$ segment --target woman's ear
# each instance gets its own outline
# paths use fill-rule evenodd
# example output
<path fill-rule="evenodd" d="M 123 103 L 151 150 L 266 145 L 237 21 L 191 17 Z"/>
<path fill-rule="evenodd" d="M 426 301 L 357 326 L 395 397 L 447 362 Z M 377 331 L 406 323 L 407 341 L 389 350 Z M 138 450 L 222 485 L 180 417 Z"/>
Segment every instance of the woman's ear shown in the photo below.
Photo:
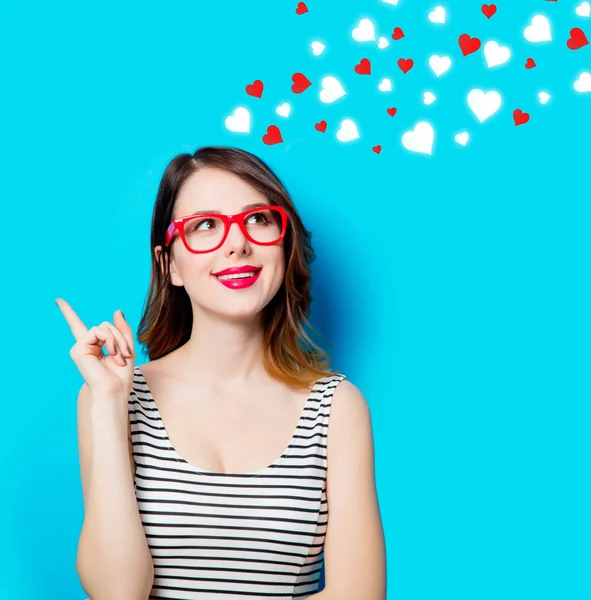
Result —
<path fill-rule="evenodd" d="M 164 276 L 166 275 L 167 260 L 166 253 L 162 253 L 162 247 L 157 245 L 154 249 L 155 260 L 160 269 L 161 274 Z"/>
<path fill-rule="evenodd" d="M 162 250 L 162 246 L 155 246 L 154 251 L 155 259 L 160 269 L 161 274 L 170 281 L 172 285 L 178 286 L 182 286 L 182 282 L 179 277 L 176 271 L 174 258 L 170 257 L 168 252 Z M 172 254 L 172 247 L 169 253 Z"/>

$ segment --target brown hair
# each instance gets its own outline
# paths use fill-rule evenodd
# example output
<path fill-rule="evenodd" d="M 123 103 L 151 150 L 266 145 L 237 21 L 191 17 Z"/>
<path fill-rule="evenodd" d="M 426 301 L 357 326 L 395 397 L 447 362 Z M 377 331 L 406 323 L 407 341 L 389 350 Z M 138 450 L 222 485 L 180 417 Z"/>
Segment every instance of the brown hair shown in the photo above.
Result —
<path fill-rule="evenodd" d="M 318 378 L 332 375 L 329 356 L 310 339 L 303 328 L 310 325 L 307 319 L 311 301 L 311 264 L 315 257 L 311 242 L 311 233 L 305 228 L 285 187 L 265 162 L 251 153 L 234 147 L 203 146 L 193 154 L 185 153 L 175 156 L 168 164 L 161 179 L 152 216 L 150 245 L 152 261 L 150 285 L 137 333 L 138 342 L 145 346 L 150 360 L 162 357 L 188 341 L 192 327 L 192 308 L 185 287 L 172 285 L 169 280 L 169 260 L 165 261 L 164 274 L 153 251 L 158 244 L 169 254 L 171 247 L 165 248 L 166 229 L 171 222 L 175 200 L 182 185 L 190 175 L 204 167 L 216 167 L 236 174 L 259 191 L 273 204 L 283 207 L 288 214 L 289 222 L 284 240 L 286 272 L 283 284 L 264 310 L 264 367 L 271 377 L 297 388 L 309 388 Z"/>

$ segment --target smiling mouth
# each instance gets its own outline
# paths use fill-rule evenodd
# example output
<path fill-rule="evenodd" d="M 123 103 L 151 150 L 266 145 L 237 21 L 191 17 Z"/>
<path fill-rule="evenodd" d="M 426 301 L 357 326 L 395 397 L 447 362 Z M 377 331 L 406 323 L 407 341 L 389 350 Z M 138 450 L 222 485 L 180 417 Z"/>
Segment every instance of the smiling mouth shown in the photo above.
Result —
<path fill-rule="evenodd" d="M 234 274 L 230 274 L 212 275 L 219 279 L 229 280 L 238 279 L 244 279 L 251 278 L 257 275 L 262 269 L 258 269 L 250 272 L 238 273 Z"/>

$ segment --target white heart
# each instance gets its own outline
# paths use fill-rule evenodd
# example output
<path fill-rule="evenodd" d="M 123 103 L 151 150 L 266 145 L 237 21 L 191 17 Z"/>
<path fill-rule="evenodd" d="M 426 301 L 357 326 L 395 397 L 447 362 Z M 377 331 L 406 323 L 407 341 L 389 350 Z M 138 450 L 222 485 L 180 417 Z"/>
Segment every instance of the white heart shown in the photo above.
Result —
<path fill-rule="evenodd" d="M 542 15 L 537 15 L 532 18 L 532 24 L 525 28 L 524 32 L 524 36 L 527 41 L 534 42 L 538 42 L 551 41 L 552 37 L 551 36 L 550 24 L 547 18 Z"/>
<path fill-rule="evenodd" d="M 319 94 L 320 100 L 325 103 L 330 103 L 335 101 L 346 94 L 346 93 L 339 81 L 334 76 L 326 76 L 322 81 L 322 88 Z"/>
<path fill-rule="evenodd" d="M 399 0 L 381 0 L 385 3 L 393 5 L 397 5 L 398 1 Z"/>
<path fill-rule="evenodd" d="M 375 33 L 373 24 L 369 18 L 360 19 L 359 26 L 354 29 L 352 33 L 353 39 L 360 42 L 369 41 L 375 40 Z"/>
<path fill-rule="evenodd" d="M 502 99 L 499 93 L 495 91 L 491 91 L 486 93 L 479 89 L 474 89 L 469 92 L 467 99 L 469 106 L 481 123 L 483 122 L 500 108 Z"/>
<path fill-rule="evenodd" d="M 250 132 L 250 113 L 246 108 L 242 107 L 235 108 L 235 110 L 233 115 L 228 116 L 225 120 L 225 125 L 228 130 L 235 132 Z"/>
<path fill-rule="evenodd" d="M 415 127 L 413 131 L 406 132 L 402 137 L 402 143 L 405 148 L 411 151 L 420 153 L 431 154 L 434 136 L 434 132 L 432 126 L 426 122 L 419 122 Z"/>
<path fill-rule="evenodd" d="M 587 72 L 583 72 L 578 79 L 574 82 L 573 86 L 576 91 L 583 93 L 587 92 L 591 92 L 591 74 Z"/>
<path fill-rule="evenodd" d="M 436 99 L 436 96 L 429 91 L 428 91 L 424 93 L 423 98 L 425 104 L 428 105 L 432 104 Z"/>
<path fill-rule="evenodd" d="M 392 90 L 392 87 L 391 80 L 387 78 L 383 78 L 378 87 L 380 91 L 386 92 Z"/>
<path fill-rule="evenodd" d="M 582 2 L 576 9 L 575 11 L 577 15 L 584 17 L 590 17 L 591 15 L 591 4 L 588 2 Z"/>
<path fill-rule="evenodd" d="M 495 41 L 488 41 L 484 47 L 484 54 L 489 68 L 503 64 L 507 62 L 512 54 L 509 48 L 501 46 Z"/>
<path fill-rule="evenodd" d="M 360 137 L 357 128 L 355 124 L 352 120 L 348 119 L 344 119 L 341 123 L 341 127 L 337 132 L 337 139 L 342 142 L 347 142 L 356 139 Z"/>
<path fill-rule="evenodd" d="M 286 102 L 276 108 L 276 113 L 281 116 L 286 117 L 288 117 L 290 112 L 291 106 Z"/>
<path fill-rule="evenodd" d="M 378 46 L 379 49 L 382 49 L 388 46 L 389 46 L 389 42 L 387 38 L 383 36 L 382 35 L 379 39 Z"/>
<path fill-rule="evenodd" d="M 429 12 L 428 18 L 431 22 L 436 23 L 441 23 L 441 24 L 445 23 L 445 9 L 441 6 L 437 6 L 430 14 Z"/>
<path fill-rule="evenodd" d="M 544 105 L 548 102 L 551 97 L 548 93 L 544 92 L 540 92 L 538 95 L 540 103 Z"/>
<path fill-rule="evenodd" d="M 455 138 L 454 138 L 457 143 L 463 146 L 465 146 L 467 143 L 469 139 L 469 134 L 466 132 L 462 132 L 457 134 L 456 133 Z"/>
<path fill-rule="evenodd" d="M 445 56 L 432 55 L 429 59 L 429 65 L 436 75 L 438 77 L 447 71 L 451 66 L 451 60 L 449 57 Z"/>
<path fill-rule="evenodd" d="M 316 41 L 313 41 L 311 45 L 313 54 L 316 56 L 320 55 L 323 51 L 325 49 L 325 45 L 320 42 Z"/>

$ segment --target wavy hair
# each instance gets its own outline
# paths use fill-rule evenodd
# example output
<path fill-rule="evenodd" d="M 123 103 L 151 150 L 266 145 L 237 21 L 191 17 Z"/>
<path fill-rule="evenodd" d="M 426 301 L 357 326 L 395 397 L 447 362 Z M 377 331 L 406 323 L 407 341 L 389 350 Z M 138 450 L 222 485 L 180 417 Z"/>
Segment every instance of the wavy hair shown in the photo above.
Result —
<path fill-rule="evenodd" d="M 176 197 L 181 187 L 190 175 L 205 167 L 215 167 L 237 175 L 264 195 L 271 204 L 283 207 L 287 212 L 289 221 L 284 241 L 286 271 L 281 287 L 264 309 L 264 368 L 270 376 L 295 388 L 309 388 L 318 378 L 333 375 L 328 354 L 313 342 L 306 331 L 311 300 L 311 264 L 315 258 L 311 242 L 311 232 L 306 229 L 285 187 L 265 162 L 246 150 L 225 146 L 203 146 L 193 153 L 178 154 L 167 165 L 159 185 L 152 217 L 150 247 L 152 262 L 149 288 L 137 332 L 137 339 L 145 348 L 150 360 L 160 358 L 187 342 L 191 335 L 193 314 L 189 297 L 184 287 L 172 286 L 169 277 L 169 259 L 162 269 L 153 249 L 159 245 L 170 257 L 171 247 L 165 248 L 166 229 L 171 222 Z"/>

